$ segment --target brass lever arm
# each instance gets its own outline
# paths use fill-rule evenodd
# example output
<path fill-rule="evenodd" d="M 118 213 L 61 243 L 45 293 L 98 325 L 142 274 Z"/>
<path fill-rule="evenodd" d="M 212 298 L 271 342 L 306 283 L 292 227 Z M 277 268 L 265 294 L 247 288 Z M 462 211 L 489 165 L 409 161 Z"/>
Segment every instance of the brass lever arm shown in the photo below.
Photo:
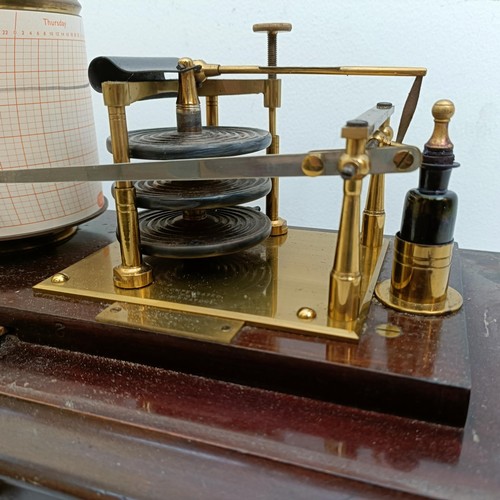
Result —
<path fill-rule="evenodd" d="M 201 65 L 203 73 L 208 77 L 226 74 L 294 74 L 317 75 L 335 75 L 358 76 L 425 76 L 428 69 L 421 67 L 388 67 L 366 66 L 347 66 L 323 67 L 275 66 L 260 66 L 250 65 L 232 66 L 230 65 L 226 66 L 214 64 L 208 64 L 203 61 L 194 61 Z"/>

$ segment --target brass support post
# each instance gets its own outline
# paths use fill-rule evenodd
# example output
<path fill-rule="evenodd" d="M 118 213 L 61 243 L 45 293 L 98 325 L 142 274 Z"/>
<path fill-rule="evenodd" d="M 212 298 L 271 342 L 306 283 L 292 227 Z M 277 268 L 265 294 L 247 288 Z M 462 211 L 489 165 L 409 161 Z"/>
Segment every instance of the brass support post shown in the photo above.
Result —
<path fill-rule="evenodd" d="M 370 175 L 370 179 L 365 207 L 362 218 L 361 243 L 361 268 L 362 276 L 361 297 L 364 296 L 368 287 L 382 247 L 383 241 L 385 221 L 384 196 L 385 198 L 385 175 L 381 174 Z M 371 147 L 379 147 L 390 146 L 393 136 L 393 131 L 390 125 L 390 119 L 387 119 L 382 125 L 370 138 L 367 144 L 367 149 Z M 382 103 L 377 104 L 377 109 L 383 109 L 392 107 L 392 103 Z"/>
<path fill-rule="evenodd" d="M 219 126 L 218 107 L 218 96 L 206 96 L 206 118 L 207 126 Z"/>
<path fill-rule="evenodd" d="M 385 223 L 384 197 L 385 185 L 385 176 L 382 174 L 370 176 L 370 180 L 365 209 L 363 212 L 363 218 L 361 238 L 361 244 L 369 248 L 379 248 L 382 244 L 384 227 Z"/>
<path fill-rule="evenodd" d="M 279 154 L 279 136 L 277 135 L 276 118 L 276 110 L 279 105 L 281 90 L 276 78 L 276 74 L 268 74 L 268 78 L 271 82 L 267 89 L 269 94 L 265 99 L 265 106 L 268 107 L 269 119 L 269 129 L 272 139 L 271 145 L 267 148 L 267 154 Z M 271 236 L 279 236 L 288 233 L 287 221 L 279 217 L 279 178 L 271 178 L 272 188 L 266 199 L 266 213 L 271 221 L 272 227 Z M 292 25 L 288 23 L 264 23 L 253 25 L 253 32 L 267 32 L 268 67 L 277 67 L 277 36 L 278 32 L 282 32 L 291 31 Z"/>
<path fill-rule="evenodd" d="M 361 244 L 369 249 L 372 248 L 377 248 L 382 245 L 385 220 L 384 200 L 385 192 L 385 176 L 382 174 L 370 176 L 370 180 L 365 208 L 363 212 L 363 217 L 361 239 Z M 368 144 L 372 144 L 375 147 L 383 147 L 391 144 L 393 132 L 390 126 L 390 120 L 389 119 L 384 122 L 381 128 L 374 133 Z M 382 109 L 392 107 L 392 103 L 378 103 L 377 108 Z"/>
<path fill-rule="evenodd" d="M 330 320 L 335 324 L 344 324 L 356 321 L 359 313 L 361 289 L 360 252 L 360 199 L 362 184 L 362 179 L 369 171 L 369 160 L 365 152 L 368 135 L 368 123 L 361 120 L 353 120 L 348 122 L 342 131 L 342 137 L 346 139 L 346 151 L 342 156 L 339 162 L 339 170 L 344 179 L 343 198 L 342 210 L 334 262 L 330 278 L 330 283 L 328 309 Z"/>
<path fill-rule="evenodd" d="M 140 251 L 140 240 L 137 209 L 135 203 L 135 190 L 131 181 L 117 181 L 114 186 L 114 195 L 116 207 L 118 235 L 122 262 L 112 270 L 114 283 L 119 288 L 131 289 L 140 288 L 148 285 L 153 281 L 151 268 L 147 264 L 143 263 Z M 128 136 L 124 106 L 108 106 L 108 110 L 113 159 L 115 163 L 124 163 L 129 162 L 128 147 Z M 103 93 L 111 87 L 103 86 Z"/>

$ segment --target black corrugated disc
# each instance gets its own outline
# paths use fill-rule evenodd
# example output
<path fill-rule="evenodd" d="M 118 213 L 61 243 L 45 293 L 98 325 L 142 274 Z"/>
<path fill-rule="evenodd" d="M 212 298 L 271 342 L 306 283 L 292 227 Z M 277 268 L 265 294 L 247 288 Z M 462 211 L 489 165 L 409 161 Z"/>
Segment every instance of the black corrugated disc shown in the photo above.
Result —
<path fill-rule="evenodd" d="M 136 158 L 158 160 L 193 158 L 201 158 L 238 155 L 260 151 L 271 144 L 271 136 L 268 131 L 252 128 L 230 127 L 203 127 L 201 133 L 187 133 L 178 132 L 176 128 L 164 128 L 137 130 L 129 132 L 129 158 Z M 107 148 L 111 153 L 111 142 L 109 137 L 107 143 Z"/>
<path fill-rule="evenodd" d="M 152 210 L 144 211 L 139 214 L 139 220 L 141 239 L 141 249 L 144 254 L 160 257 L 177 258 L 197 258 L 218 256 L 238 252 L 256 245 L 268 237 L 271 231 L 271 223 L 267 216 L 255 209 L 246 207 L 233 207 L 207 210 L 203 219 L 199 220 L 188 220 L 183 217 L 183 211 L 162 211 Z"/>
<path fill-rule="evenodd" d="M 172 181 L 156 180 L 140 181 L 135 183 L 136 193 L 136 203 L 138 207 L 160 210 L 176 210 L 205 209 L 243 204 L 260 198 L 268 194 L 271 189 L 271 180 L 264 178 L 254 179 L 217 180 L 199 181 Z"/>

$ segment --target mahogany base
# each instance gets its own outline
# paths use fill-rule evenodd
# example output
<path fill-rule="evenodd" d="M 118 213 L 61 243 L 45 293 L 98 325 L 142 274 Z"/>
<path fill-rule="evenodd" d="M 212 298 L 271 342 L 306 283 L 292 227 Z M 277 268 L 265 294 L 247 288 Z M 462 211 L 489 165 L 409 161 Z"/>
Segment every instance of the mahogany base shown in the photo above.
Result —
<path fill-rule="evenodd" d="M 281 332 L 244 330 L 234 346 L 219 346 L 162 336 L 162 343 L 151 343 L 144 353 L 133 341 L 145 334 L 95 325 L 94 316 L 105 304 L 33 295 L 31 285 L 114 240 L 113 214 L 107 214 L 82 228 L 71 241 L 45 254 L 14 257 L 0 265 L 0 322 L 9 332 L 0 345 L 0 478 L 58 494 L 90 498 L 106 495 L 140 498 L 384 498 L 412 498 L 416 495 L 444 498 L 495 498 L 500 488 L 498 469 L 500 453 L 500 402 L 494 381 L 500 377 L 500 335 L 498 317 L 500 313 L 500 254 L 464 251 L 464 312 L 429 324 L 427 319 L 395 314 L 374 302 L 370 315 L 375 325 L 386 322 L 399 324 L 406 334 L 391 340 L 376 334 L 364 336 L 359 345 L 311 340 Z M 351 382 L 346 373 L 350 366 L 367 385 L 382 377 L 380 367 L 392 366 L 393 376 L 416 372 L 415 379 L 426 379 L 435 401 L 445 378 L 437 369 L 448 366 L 451 382 L 463 381 L 468 359 L 456 358 L 462 337 L 452 326 L 465 317 L 469 334 L 473 387 L 464 429 L 350 407 L 347 399 L 341 405 L 321 400 L 323 391 L 330 386 L 335 396 L 350 395 L 343 387 Z M 244 381 L 252 360 L 260 370 L 272 358 L 280 370 L 297 371 L 294 388 L 321 386 L 325 370 L 316 372 L 311 368 L 329 366 L 332 372 L 329 382 L 310 397 L 290 394 L 290 382 L 278 378 L 277 391 L 260 388 L 273 373 L 270 365 L 254 387 L 222 380 L 234 371 Z M 108 358 L 114 348 L 117 355 L 134 359 L 146 357 L 168 369 Z M 416 408 L 426 393 L 413 393 L 411 384 L 404 382 L 409 393 L 404 408 Z M 390 384 L 381 383 L 377 395 L 392 391 Z M 423 334 L 427 343 L 404 341 Z M 62 349 L 32 341 L 57 343 Z M 367 389 L 359 385 L 358 392 L 370 396 Z M 81 348 L 96 355 L 73 351 Z M 324 359 L 327 345 L 330 359 Z M 444 401 L 451 400 L 444 390 Z"/>
<path fill-rule="evenodd" d="M 240 384 L 283 392 L 360 408 L 462 427 L 466 418 L 471 387 L 464 311 L 441 317 L 421 317 L 391 311 L 373 299 L 361 340 L 355 343 L 245 326 L 229 345 L 220 345 L 212 342 L 187 339 L 125 327 L 101 324 L 94 319 L 106 305 L 101 302 L 34 293 L 30 287 L 107 243 L 113 231 L 114 215 L 109 213 L 83 226 L 73 240 L 64 246 L 53 248 L 44 255 L 17 257 L 4 265 L 2 271 L 3 290 L 0 311 L 3 325 L 21 340 L 32 342 L 214 378 Z M 460 254 L 456 251 L 450 284 L 462 291 Z M 381 274 L 381 280 L 389 276 L 392 254 L 389 250 Z M 394 337 L 384 328 L 387 323 L 400 328 L 401 335 Z"/>

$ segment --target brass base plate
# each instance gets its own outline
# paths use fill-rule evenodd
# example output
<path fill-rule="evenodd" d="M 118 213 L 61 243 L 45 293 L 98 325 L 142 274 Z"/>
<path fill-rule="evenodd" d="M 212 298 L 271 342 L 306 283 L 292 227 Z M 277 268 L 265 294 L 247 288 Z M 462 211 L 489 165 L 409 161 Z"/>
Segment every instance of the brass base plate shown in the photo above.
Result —
<path fill-rule="evenodd" d="M 129 304 L 145 307 L 143 315 L 140 309 L 125 306 L 119 316 L 109 311 L 98 316 L 97 320 L 155 331 L 168 331 L 175 335 L 194 337 L 188 324 L 193 322 L 193 315 L 203 322 L 208 317 L 239 322 L 243 324 L 282 329 L 319 336 L 340 338 L 353 341 L 358 340 L 373 294 L 374 289 L 388 245 L 386 240 L 376 252 L 362 253 L 362 266 L 365 272 L 360 317 L 354 325 L 332 325 L 328 317 L 329 278 L 334 257 L 337 233 L 302 229 L 290 229 L 287 238 L 271 238 L 251 249 L 237 254 L 207 259 L 190 260 L 147 258 L 146 262 L 153 268 L 154 282 L 149 286 L 136 290 L 117 289 L 113 284 L 113 267 L 120 265 L 120 249 L 116 242 L 62 271 L 68 279 L 60 280 L 49 278 L 35 286 L 34 290 L 116 303 L 111 308 Z M 236 330 L 232 329 L 229 336 L 209 336 L 208 340 L 226 343 L 234 336 Z M 175 312 L 175 327 L 168 326 L 172 316 L 164 313 L 152 314 L 153 309 Z M 223 321 L 215 323 L 215 331 L 228 329 Z M 299 314 L 305 307 L 315 313 L 310 315 Z M 127 309 L 133 312 L 127 316 Z M 198 339 L 199 330 L 194 335 Z"/>

